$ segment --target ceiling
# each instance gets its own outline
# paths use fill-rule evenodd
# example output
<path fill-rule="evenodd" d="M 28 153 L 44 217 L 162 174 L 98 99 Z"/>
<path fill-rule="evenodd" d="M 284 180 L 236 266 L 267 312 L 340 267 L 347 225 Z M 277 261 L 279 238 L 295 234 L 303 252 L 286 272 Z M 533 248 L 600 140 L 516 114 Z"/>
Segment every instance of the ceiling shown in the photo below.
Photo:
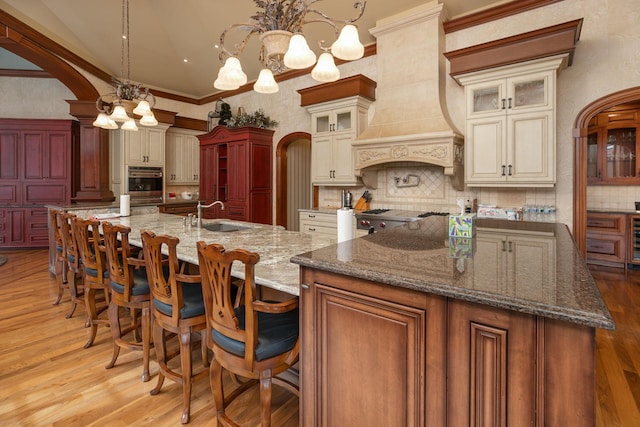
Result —
<path fill-rule="evenodd" d="M 216 44 L 222 31 L 231 24 L 246 22 L 257 10 L 254 0 L 130 0 L 129 14 L 130 28 L 130 79 L 164 91 L 199 99 L 218 92 L 213 86 L 220 64 Z M 66 48 L 115 77 L 127 77 L 122 65 L 122 2 L 118 0 L 0 0 L 0 8 L 29 25 Z M 369 0 L 362 18 L 357 23 L 361 40 L 366 45 L 376 42 L 367 30 L 375 26 L 376 20 L 425 4 L 425 0 Z M 450 17 L 456 17 L 511 0 L 440 0 Z M 354 0 L 323 0 L 313 6 L 334 19 L 345 20 L 355 17 Z M 240 57 L 249 81 L 256 80 L 260 65 L 258 58 L 259 40 L 253 37 Z M 329 26 L 321 24 L 309 24 L 303 28 L 310 46 L 319 54 L 316 41 L 324 39 L 329 46 L 336 38 Z M 20 68 L 29 66 L 0 48 L 0 68 Z M 229 34 L 226 48 L 232 50 L 234 39 Z M 243 31 L 235 31 L 239 35 L 244 35 Z"/>

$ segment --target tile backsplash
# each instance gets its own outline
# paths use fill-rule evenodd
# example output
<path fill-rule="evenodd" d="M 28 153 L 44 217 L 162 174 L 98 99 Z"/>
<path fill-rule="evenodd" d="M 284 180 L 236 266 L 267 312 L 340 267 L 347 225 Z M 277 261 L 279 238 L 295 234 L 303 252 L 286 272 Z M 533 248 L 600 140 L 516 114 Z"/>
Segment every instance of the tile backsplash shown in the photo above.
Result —
<path fill-rule="evenodd" d="M 640 201 L 640 186 L 587 186 L 587 209 L 591 209 L 630 210 L 635 210 L 635 201 Z"/>
<path fill-rule="evenodd" d="M 354 204 L 366 189 L 372 194 L 371 208 L 387 208 L 426 211 L 457 212 L 457 199 L 471 200 L 476 198 L 479 204 L 495 205 L 503 208 L 520 207 L 527 205 L 556 205 L 555 193 L 554 189 L 509 189 L 487 188 L 465 188 L 464 192 L 453 189 L 449 176 L 444 175 L 442 167 L 406 162 L 408 163 L 393 163 L 379 169 L 377 176 L 377 189 L 372 189 L 362 186 L 347 188 L 353 193 Z M 319 194 L 319 207 L 339 207 L 342 187 L 321 187 Z"/>

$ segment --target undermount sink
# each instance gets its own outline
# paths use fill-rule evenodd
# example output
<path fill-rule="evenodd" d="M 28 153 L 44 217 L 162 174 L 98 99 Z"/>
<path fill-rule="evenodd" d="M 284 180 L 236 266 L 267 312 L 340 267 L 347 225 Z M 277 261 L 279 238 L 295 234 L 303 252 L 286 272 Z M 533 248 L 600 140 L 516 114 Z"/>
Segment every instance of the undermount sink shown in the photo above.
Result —
<path fill-rule="evenodd" d="M 243 230 L 250 228 L 233 224 L 225 223 L 210 223 L 208 224 L 203 224 L 203 228 L 204 228 L 210 231 L 217 232 L 231 232 Z"/>

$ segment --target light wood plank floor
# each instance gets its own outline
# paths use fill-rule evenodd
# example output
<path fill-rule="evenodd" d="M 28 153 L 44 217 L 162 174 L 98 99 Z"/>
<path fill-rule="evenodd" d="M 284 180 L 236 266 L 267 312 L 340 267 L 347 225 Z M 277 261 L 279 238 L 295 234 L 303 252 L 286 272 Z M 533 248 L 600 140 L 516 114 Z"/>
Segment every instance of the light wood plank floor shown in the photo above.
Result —
<path fill-rule="evenodd" d="M 71 319 L 64 319 L 70 307 L 68 293 L 58 306 L 51 305 L 57 294 L 57 285 L 46 269 L 47 253 L 43 250 L 1 251 L 8 259 L 7 264 L 0 267 L 0 426 L 179 426 L 182 409 L 182 386 L 167 379 L 159 395 L 148 395 L 156 383 L 157 366 L 153 360 L 150 366 L 152 377 L 148 383 L 141 382 L 141 353 L 122 350 L 116 366 L 109 370 L 104 369 L 112 354 L 112 342 L 108 328 L 100 328 L 94 345 L 88 349 L 83 349 L 88 333 L 84 326 L 85 309 L 80 305 Z M 213 402 L 207 377 L 193 385 L 190 426 L 215 426 Z M 272 426 L 298 426 L 298 398 L 281 388 L 273 386 Z M 259 390 L 255 387 L 234 402 L 228 412 L 239 424 L 248 426 L 259 425 Z M 201 366 L 199 352 L 197 348 L 193 355 L 194 366 Z"/>
<path fill-rule="evenodd" d="M 94 347 L 82 349 L 87 337 L 87 331 L 84 327 L 84 308 L 79 306 L 72 320 L 63 318 L 69 309 L 68 295 L 59 306 L 52 306 L 57 290 L 55 282 L 46 269 L 47 255 L 45 250 L 1 251 L 9 260 L 0 270 L 0 426 L 122 426 L 137 425 L 178 426 L 181 412 L 181 387 L 167 379 L 159 396 L 150 396 L 149 392 L 155 385 L 156 364 L 151 363 L 152 380 L 146 383 L 140 382 L 141 366 L 140 354 L 122 350 L 117 366 L 110 370 L 103 369 L 111 357 L 111 339 L 107 329 L 100 329 Z M 593 267 L 592 271 L 617 325 L 616 331 L 597 331 L 597 397 L 596 418 L 598 427 L 630 427 L 640 425 L 640 296 L 640 271 L 628 271 Z M 213 404 L 207 380 L 194 384 L 190 426 L 215 425 Z M 275 426 L 298 426 L 298 399 L 274 386 L 273 419 Z M 259 425 L 258 390 L 254 390 L 233 403 L 230 413 L 242 425 Z"/>

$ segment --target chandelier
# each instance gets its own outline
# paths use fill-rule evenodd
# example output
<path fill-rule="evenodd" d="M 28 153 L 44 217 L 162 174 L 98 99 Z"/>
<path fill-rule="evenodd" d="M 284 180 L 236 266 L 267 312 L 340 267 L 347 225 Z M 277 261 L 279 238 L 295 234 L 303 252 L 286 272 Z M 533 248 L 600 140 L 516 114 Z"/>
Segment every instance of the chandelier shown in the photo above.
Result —
<path fill-rule="evenodd" d="M 102 95 L 96 100 L 96 107 L 99 113 L 92 125 L 105 129 L 118 129 L 118 123 L 122 123 L 121 129 L 138 131 L 135 120 L 128 114 L 132 113 L 142 117 L 138 124 L 146 126 L 154 126 L 158 123 L 152 111 L 155 102 L 155 98 L 148 88 L 143 88 L 141 84 L 137 84 L 130 81 L 130 60 L 129 56 L 130 48 L 129 25 L 129 0 L 122 0 L 122 37 L 121 60 L 121 79 L 112 78 L 112 85 L 113 91 Z M 125 77 L 125 56 L 126 58 L 126 80 Z"/>
<path fill-rule="evenodd" d="M 357 16 L 351 20 L 339 21 L 331 18 L 322 12 L 309 7 L 318 0 L 253 0 L 260 9 L 247 23 L 232 24 L 223 31 L 220 37 L 220 61 L 225 64 L 220 68 L 214 87 L 221 90 L 234 90 L 247 83 L 247 75 L 243 72 L 238 56 L 244 49 L 247 43 L 254 35 L 258 35 L 262 44 L 259 59 L 263 66 L 253 89 L 260 93 L 274 93 L 278 91 L 278 85 L 273 76 L 289 69 L 304 69 L 315 65 L 310 75 L 318 82 L 331 82 L 340 79 L 340 74 L 333 57 L 348 61 L 362 58 L 365 49 L 359 39 L 357 28 L 352 24 L 364 14 L 366 2 L 355 2 L 354 7 L 357 11 Z M 301 31 L 303 26 L 311 23 L 322 23 L 330 25 L 334 29 L 337 39 L 330 47 L 324 47 L 324 41 L 319 41 L 318 45 L 322 52 L 319 59 L 309 47 L 305 38 Z M 235 50 L 229 51 L 224 45 L 226 34 L 235 29 L 248 31 L 247 35 L 235 46 Z"/>

